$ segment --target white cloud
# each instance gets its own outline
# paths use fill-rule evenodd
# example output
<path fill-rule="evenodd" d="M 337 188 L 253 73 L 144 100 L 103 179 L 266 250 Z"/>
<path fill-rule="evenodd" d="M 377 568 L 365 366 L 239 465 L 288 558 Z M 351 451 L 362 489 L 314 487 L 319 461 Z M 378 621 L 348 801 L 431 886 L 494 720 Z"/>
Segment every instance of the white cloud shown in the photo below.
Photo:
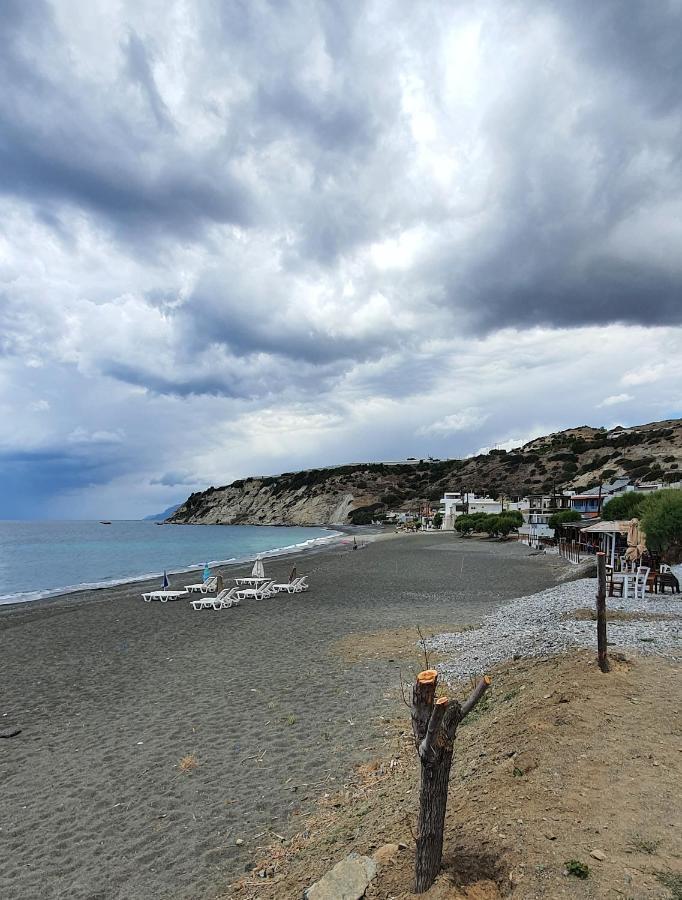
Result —
<path fill-rule="evenodd" d="M 82 427 L 76 427 L 67 437 L 68 442 L 72 444 L 119 444 L 124 442 L 125 438 L 125 433 L 120 429 L 113 431 L 100 430 L 90 431 Z"/>
<path fill-rule="evenodd" d="M 666 366 L 662 363 L 653 363 L 644 365 L 636 369 L 631 370 L 623 375 L 621 380 L 624 385 L 634 386 L 644 384 L 654 383 L 662 378 L 666 371 Z"/>
<path fill-rule="evenodd" d="M 607 407 L 624 403 L 631 401 L 635 398 L 631 395 L 626 393 L 621 393 L 608 396 L 597 405 L 598 408 Z"/>
<path fill-rule="evenodd" d="M 417 434 L 426 436 L 431 435 L 447 436 L 459 432 L 477 430 L 490 416 L 475 408 L 463 410 L 458 413 L 448 415 L 426 426 L 419 428 Z"/>

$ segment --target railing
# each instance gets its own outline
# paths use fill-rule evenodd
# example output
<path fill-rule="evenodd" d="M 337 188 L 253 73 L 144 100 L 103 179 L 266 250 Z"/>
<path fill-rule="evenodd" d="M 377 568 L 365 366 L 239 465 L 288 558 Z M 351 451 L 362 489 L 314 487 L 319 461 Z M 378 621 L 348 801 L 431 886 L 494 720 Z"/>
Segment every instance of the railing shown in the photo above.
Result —
<path fill-rule="evenodd" d="M 573 563 L 579 563 L 581 555 L 581 546 L 579 542 L 571 541 L 559 541 L 558 548 L 559 546 L 559 555 Z"/>
<path fill-rule="evenodd" d="M 567 559 L 572 562 L 580 562 L 582 558 L 595 554 L 599 548 L 595 545 L 573 541 L 559 541 L 559 555 Z"/>

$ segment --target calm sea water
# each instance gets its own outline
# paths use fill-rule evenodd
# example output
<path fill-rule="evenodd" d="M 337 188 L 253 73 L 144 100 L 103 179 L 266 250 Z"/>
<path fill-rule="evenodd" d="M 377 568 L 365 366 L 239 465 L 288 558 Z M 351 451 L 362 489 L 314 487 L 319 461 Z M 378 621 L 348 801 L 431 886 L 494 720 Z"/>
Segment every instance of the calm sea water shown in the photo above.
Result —
<path fill-rule="evenodd" d="M 61 521 L 27 522 L 0 521 L 0 604 L 31 600 L 68 590 L 112 584 L 170 573 L 202 568 L 205 563 L 247 560 L 259 554 L 286 549 L 308 547 L 331 540 L 337 533 L 320 528 L 257 526 L 158 525 L 147 521 L 115 521 L 109 526 L 90 521 Z"/>

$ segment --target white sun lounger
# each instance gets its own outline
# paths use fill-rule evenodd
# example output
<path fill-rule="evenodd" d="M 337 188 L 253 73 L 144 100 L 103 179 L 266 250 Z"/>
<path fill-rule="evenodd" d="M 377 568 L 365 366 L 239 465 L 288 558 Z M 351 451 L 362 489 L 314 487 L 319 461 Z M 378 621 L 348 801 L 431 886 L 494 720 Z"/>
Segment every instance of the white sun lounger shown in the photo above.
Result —
<path fill-rule="evenodd" d="M 236 595 L 237 589 L 233 587 L 224 590 L 214 598 L 204 598 L 192 600 L 191 604 L 194 610 L 211 609 L 217 610 L 227 608 L 239 604 L 239 600 Z"/>
<path fill-rule="evenodd" d="M 185 590 L 192 593 L 196 592 L 204 594 L 205 593 L 211 593 L 216 590 L 217 584 L 217 576 L 212 576 L 204 582 L 185 586 Z"/>
<path fill-rule="evenodd" d="M 259 587 L 253 588 L 244 588 L 237 590 L 236 596 L 240 599 L 247 599 L 251 598 L 259 600 L 272 596 L 277 592 L 274 589 L 274 581 L 268 581 Z"/>
<path fill-rule="evenodd" d="M 301 592 L 309 589 L 309 586 L 306 580 L 307 576 L 299 576 L 290 582 L 273 585 L 273 589 L 277 592 L 283 592 L 292 593 Z"/>
<path fill-rule="evenodd" d="M 189 594 L 186 590 L 157 590 L 152 592 L 144 593 L 142 596 L 145 602 L 150 602 L 153 600 L 158 600 L 163 603 L 167 602 L 169 600 L 176 600 Z"/>

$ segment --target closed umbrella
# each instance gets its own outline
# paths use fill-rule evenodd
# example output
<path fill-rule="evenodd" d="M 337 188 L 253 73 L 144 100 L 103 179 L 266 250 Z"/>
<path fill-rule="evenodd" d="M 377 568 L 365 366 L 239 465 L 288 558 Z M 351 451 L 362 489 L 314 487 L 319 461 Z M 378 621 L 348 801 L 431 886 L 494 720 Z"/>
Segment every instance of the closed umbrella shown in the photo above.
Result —
<path fill-rule="evenodd" d="M 633 561 L 640 558 L 646 550 L 645 535 L 640 527 L 638 518 L 632 518 L 628 524 L 627 540 L 628 544 L 625 554 L 627 561 Z"/>
<path fill-rule="evenodd" d="M 210 569 L 208 563 L 206 561 L 203 573 L 203 581 L 206 582 L 211 576 Z"/>
<path fill-rule="evenodd" d="M 291 570 L 289 577 L 289 583 L 291 583 L 296 579 L 297 575 L 297 567 L 298 566 L 294 565 Z"/>
<path fill-rule="evenodd" d="M 169 581 L 165 570 L 164 570 L 162 587 L 163 591 L 169 587 Z"/>
<path fill-rule="evenodd" d="M 252 570 L 252 577 L 261 579 L 265 577 L 264 570 L 263 562 L 261 556 L 257 557 Z"/>

